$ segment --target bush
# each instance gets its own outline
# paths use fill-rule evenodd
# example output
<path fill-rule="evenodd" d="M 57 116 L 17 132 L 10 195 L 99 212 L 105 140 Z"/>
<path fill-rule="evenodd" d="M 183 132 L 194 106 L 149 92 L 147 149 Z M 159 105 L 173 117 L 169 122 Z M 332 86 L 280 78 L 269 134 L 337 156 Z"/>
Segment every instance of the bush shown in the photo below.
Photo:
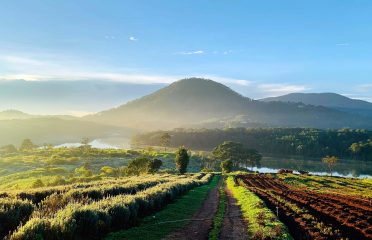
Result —
<path fill-rule="evenodd" d="M 35 207 L 30 201 L 19 200 L 17 199 L 4 198 L 0 200 L 0 239 L 6 235 L 11 231 L 16 229 L 19 224 L 28 220 L 32 213 Z"/>

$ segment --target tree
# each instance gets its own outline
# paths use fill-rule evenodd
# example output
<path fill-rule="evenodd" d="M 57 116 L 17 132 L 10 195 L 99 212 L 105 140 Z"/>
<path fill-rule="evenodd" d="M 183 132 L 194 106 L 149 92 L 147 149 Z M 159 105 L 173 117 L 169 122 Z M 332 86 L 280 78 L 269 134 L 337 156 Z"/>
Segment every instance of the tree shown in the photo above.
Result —
<path fill-rule="evenodd" d="M 254 149 L 248 149 L 246 153 L 247 161 L 247 165 L 249 165 L 251 166 L 251 170 L 253 171 L 253 167 L 258 166 L 260 166 L 260 162 L 262 158 L 262 155 L 258 153 L 258 151 Z"/>
<path fill-rule="evenodd" d="M 242 144 L 238 142 L 226 141 L 225 142 L 217 146 L 212 152 L 214 157 L 219 160 L 224 161 L 228 160 L 232 161 L 232 166 L 235 167 L 242 167 L 240 166 L 247 167 L 249 164 L 252 168 L 255 166 L 259 166 L 260 162 L 262 158 L 261 154 L 259 154 L 257 150 L 247 148 Z"/>
<path fill-rule="evenodd" d="M 327 166 L 329 170 L 331 176 L 332 176 L 333 168 L 336 164 L 338 160 L 338 158 L 334 156 L 327 156 L 323 158 L 322 157 L 323 164 L 324 162 Z"/>
<path fill-rule="evenodd" d="M 130 175 L 139 175 L 142 173 L 147 173 L 148 167 L 148 166 L 150 159 L 144 157 L 140 157 L 129 161 L 127 169 L 127 173 Z"/>
<path fill-rule="evenodd" d="M 220 165 L 221 169 L 223 173 L 227 173 L 231 172 L 233 164 L 231 160 L 224 160 L 226 161 L 222 161 Z"/>
<path fill-rule="evenodd" d="M 36 146 L 30 139 L 24 139 L 20 147 L 20 149 L 21 151 L 30 150 L 37 148 L 37 144 Z"/>
<path fill-rule="evenodd" d="M 158 171 L 162 165 L 162 161 L 158 159 L 152 159 L 151 161 L 150 159 L 147 165 L 147 173 L 154 173 Z"/>
<path fill-rule="evenodd" d="M 183 174 L 187 171 L 187 167 L 189 162 L 190 157 L 188 153 L 188 151 L 185 147 L 181 147 L 177 150 L 176 154 L 175 161 L 177 171 L 181 174 Z"/>
<path fill-rule="evenodd" d="M 75 169 L 75 173 L 84 177 L 89 177 L 93 175 L 92 170 L 91 172 L 89 163 L 85 162 L 81 167 Z"/>
<path fill-rule="evenodd" d="M 164 151 L 166 151 L 166 148 L 169 146 L 171 137 L 169 134 L 170 133 L 166 133 L 162 134 L 162 135 L 160 139 L 161 144 L 164 148 Z"/>
<path fill-rule="evenodd" d="M 213 152 L 212 153 L 215 158 L 220 160 L 223 161 L 227 160 L 231 160 L 233 166 L 238 166 L 241 162 L 245 160 L 244 155 L 244 146 L 240 143 L 238 142 L 226 141 L 214 148 Z"/>

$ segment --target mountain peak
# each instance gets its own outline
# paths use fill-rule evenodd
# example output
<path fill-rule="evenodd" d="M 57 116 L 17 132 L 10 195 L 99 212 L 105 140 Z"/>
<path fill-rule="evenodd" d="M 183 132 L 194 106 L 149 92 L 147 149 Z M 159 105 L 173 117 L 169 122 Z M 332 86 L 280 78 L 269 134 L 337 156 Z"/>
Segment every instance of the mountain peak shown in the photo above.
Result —
<path fill-rule="evenodd" d="M 372 116 L 372 103 L 366 101 L 354 99 L 349 98 L 340 94 L 327 92 L 328 93 L 291 93 L 286 95 L 261 99 L 261 101 L 270 102 L 274 101 L 285 102 L 294 102 L 298 103 L 299 102 L 310 105 L 318 106 L 322 106 L 332 108 L 343 111 L 354 113 L 358 113 L 362 115 L 368 116 Z"/>

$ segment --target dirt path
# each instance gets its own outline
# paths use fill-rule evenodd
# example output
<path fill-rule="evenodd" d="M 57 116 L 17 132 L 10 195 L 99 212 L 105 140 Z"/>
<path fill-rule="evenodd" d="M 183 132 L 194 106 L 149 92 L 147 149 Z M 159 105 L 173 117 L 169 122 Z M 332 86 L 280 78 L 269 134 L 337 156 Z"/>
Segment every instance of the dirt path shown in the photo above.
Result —
<path fill-rule="evenodd" d="M 242 217 L 242 214 L 240 208 L 236 203 L 236 201 L 229 190 L 228 190 L 226 186 L 225 185 L 225 190 L 226 194 L 227 202 L 226 210 L 222 227 L 220 235 L 220 239 L 223 240 L 229 239 L 240 240 L 248 239 L 247 228 L 246 224 Z"/>
<path fill-rule="evenodd" d="M 192 217 L 193 221 L 189 224 L 183 228 L 167 236 L 164 240 L 175 240 L 173 239 L 182 240 L 201 240 L 208 239 L 208 234 L 212 227 L 212 220 L 216 212 L 218 207 L 219 197 L 218 189 L 222 181 L 214 188 L 210 190 L 207 197 L 202 206 Z"/>

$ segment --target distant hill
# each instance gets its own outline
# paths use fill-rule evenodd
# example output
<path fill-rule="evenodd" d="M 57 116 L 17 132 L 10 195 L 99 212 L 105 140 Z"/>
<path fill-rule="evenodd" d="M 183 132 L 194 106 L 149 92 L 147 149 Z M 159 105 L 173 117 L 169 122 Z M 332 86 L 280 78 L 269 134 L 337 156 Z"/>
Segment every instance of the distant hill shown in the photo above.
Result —
<path fill-rule="evenodd" d="M 82 118 L 86 120 L 103 123 L 148 130 L 161 129 L 168 129 L 180 127 L 196 126 L 207 127 L 233 127 L 237 126 L 244 127 L 303 127 L 326 128 L 343 128 L 343 127 L 372 129 L 372 119 L 370 118 L 357 116 L 325 107 L 307 105 L 300 103 L 272 102 L 256 101 L 240 95 L 229 88 L 219 83 L 209 80 L 197 78 L 191 78 L 178 81 L 151 94 L 118 107 Z"/>
<path fill-rule="evenodd" d="M 332 108 L 343 111 L 353 113 L 357 113 L 361 115 L 372 117 L 372 103 L 365 101 L 354 99 L 349 98 L 339 94 L 333 93 L 292 93 L 286 95 L 261 99 L 261 101 L 267 102 L 272 101 L 291 102 L 308 104 L 316 106 L 322 106 Z"/>
<path fill-rule="evenodd" d="M 0 120 L 5 120 L 24 119 L 38 118 L 47 117 L 64 119 L 66 120 L 77 119 L 76 117 L 68 115 L 33 115 L 16 110 L 6 110 L 0 112 Z"/>
<path fill-rule="evenodd" d="M 5 110 L 0 112 L 0 120 L 4 120 L 21 119 L 28 119 L 33 117 L 32 115 L 16 110 Z"/>
<path fill-rule="evenodd" d="M 46 143 L 56 144 L 60 144 L 68 142 L 79 142 L 84 136 L 92 140 L 98 138 L 110 137 L 116 135 L 129 136 L 130 131 L 122 128 L 110 126 L 102 124 L 77 120 L 68 120 L 57 118 L 52 118 L 44 117 L 42 118 L 19 119 L 7 120 L 0 120 L 0 146 L 12 144 L 19 146 L 23 139 L 28 138 L 32 139 L 32 141 L 39 145 Z"/>

